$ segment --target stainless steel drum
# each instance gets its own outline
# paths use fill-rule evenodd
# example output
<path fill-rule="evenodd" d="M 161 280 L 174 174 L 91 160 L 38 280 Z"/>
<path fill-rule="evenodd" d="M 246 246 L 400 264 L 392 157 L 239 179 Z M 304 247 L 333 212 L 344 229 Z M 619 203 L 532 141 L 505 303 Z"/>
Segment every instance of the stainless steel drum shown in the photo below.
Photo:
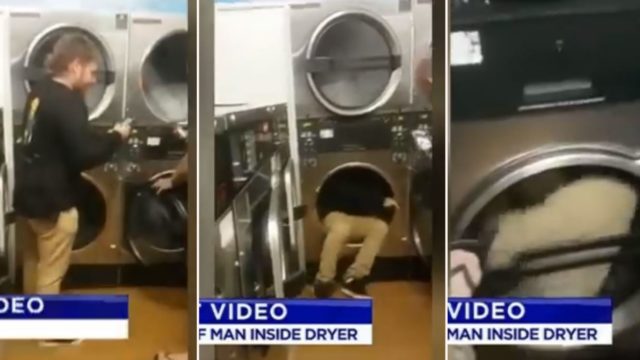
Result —
<path fill-rule="evenodd" d="M 401 108 L 411 104 L 412 58 L 412 15 L 410 9 L 398 8 L 390 10 L 389 4 L 378 4 L 374 2 L 342 3 L 329 1 L 315 6 L 293 6 L 291 23 L 296 99 L 298 117 L 315 117 L 329 114 L 348 117 L 364 115 L 380 109 Z"/>

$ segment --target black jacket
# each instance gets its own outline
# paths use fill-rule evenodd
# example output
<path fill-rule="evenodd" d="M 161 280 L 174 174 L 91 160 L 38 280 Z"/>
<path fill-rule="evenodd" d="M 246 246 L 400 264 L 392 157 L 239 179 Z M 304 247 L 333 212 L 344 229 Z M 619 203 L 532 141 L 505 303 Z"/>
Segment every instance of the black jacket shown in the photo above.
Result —
<path fill-rule="evenodd" d="M 123 141 L 118 133 L 101 134 L 91 128 L 88 119 L 88 110 L 82 95 L 53 80 L 49 79 L 35 85 L 27 99 L 24 111 L 24 130 L 21 143 L 16 148 L 16 183 L 14 197 L 14 207 L 17 214 L 31 218 L 48 218 L 77 205 L 77 193 L 83 172 L 109 160 Z"/>

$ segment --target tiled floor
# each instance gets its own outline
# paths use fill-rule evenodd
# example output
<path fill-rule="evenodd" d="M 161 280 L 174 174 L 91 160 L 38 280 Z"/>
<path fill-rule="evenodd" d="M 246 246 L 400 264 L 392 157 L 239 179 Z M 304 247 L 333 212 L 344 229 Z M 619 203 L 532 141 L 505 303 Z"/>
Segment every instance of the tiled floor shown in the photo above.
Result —
<path fill-rule="evenodd" d="M 139 288 L 131 289 L 123 288 L 116 289 L 84 291 L 81 293 L 124 294 L 130 295 L 130 328 L 129 340 L 123 341 L 87 341 L 78 346 L 69 346 L 54 348 L 43 348 L 33 341 L 16 341 L 8 342 L 3 345 L 4 351 L 0 355 L 0 360 L 152 360 L 156 352 L 161 349 L 172 351 L 181 351 L 187 348 L 187 300 L 186 289 Z"/>

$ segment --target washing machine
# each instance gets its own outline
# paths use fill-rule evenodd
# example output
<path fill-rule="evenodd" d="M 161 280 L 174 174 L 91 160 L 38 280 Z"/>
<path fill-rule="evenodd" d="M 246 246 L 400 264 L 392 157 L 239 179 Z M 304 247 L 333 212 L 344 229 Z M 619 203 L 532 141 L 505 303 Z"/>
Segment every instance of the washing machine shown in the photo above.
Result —
<path fill-rule="evenodd" d="M 566 8 L 571 3 L 547 3 L 551 7 L 565 7 L 563 12 L 553 11 L 541 16 L 538 6 L 500 5 L 513 11 L 520 9 L 517 16 L 508 16 L 504 11 L 498 16 L 478 16 L 478 10 L 485 15 L 493 11 L 477 5 L 482 10 L 464 9 L 453 20 L 453 32 L 458 32 L 457 49 L 452 47 L 452 54 L 459 54 L 452 70 L 452 113 L 457 113 L 451 124 L 450 136 L 449 215 L 450 223 L 449 249 L 472 249 L 484 254 L 491 245 L 482 242 L 490 229 L 486 227 L 496 215 L 541 203 L 547 195 L 573 180 L 588 175 L 604 175 L 614 177 L 640 190 L 640 172 L 638 160 L 640 124 L 636 120 L 640 102 L 632 97 L 637 70 L 627 62 L 626 52 L 632 59 L 637 51 L 627 41 L 633 43 L 636 13 L 615 6 L 621 2 L 608 2 L 606 9 L 594 9 L 604 4 L 596 4 L 571 10 Z M 639 297 L 637 289 L 638 269 L 634 264 L 616 263 L 608 277 L 604 289 L 614 282 L 613 301 L 621 305 L 614 310 L 614 347 L 553 349 L 548 352 L 536 352 L 531 349 L 503 349 L 487 348 L 478 351 L 479 359 L 495 358 L 508 353 L 507 357 L 560 359 L 581 358 L 600 359 L 619 358 L 621 348 L 626 357 L 636 357 L 640 350 L 630 340 L 640 321 L 636 311 Z M 553 37 L 545 31 L 528 33 L 538 34 L 527 39 L 533 46 L 518 45 L 519 57 L 526 52 L 537 61 L 521 63 L 516 77 L 511 67 L 494 67 L 513 55 L 513 39 L 504 40 L 504 33 L 519 34 L 526 28 L 550 29 L 548 23 L 555 24 Z M 596 19 L 613 24 L 593 39 L 579 24 Z M 520 76 L 526 73 L 533 82 L 561 82 L 565 86 L 527 87 Z M 490 73 L 493 80 L 491 84 L 479 85 Z M 582 86 L 576 88 L 576 80 L 576 76 L 583 79 Z M 598 46 L 610 38 L 605 51 Z M 513 96 L 504 97 L 499 94 L 517 91 Z M 491 104 L 480 104 L 485 98 L 492 98 Z M 590 52 L 594 57 L 576 56 Z M 593 353 L 586 358 L 583 350 Z"/>
<path fill-rule="evenodd" d="M 116 14 L 111 12 L 40 9 L 35 10 L 15 9 L 10 12 L 11 56 L 13 104 L 16 124 L 22 122 L 22 109 L 31 84 L 46 75 L 45 60 L 57 40 L 64 34 L 75 33 L 84 35 L 94 43 L 99 54 L 98 65 L 99 65 L 98 82 L 84 97 L 89 110 L 91 123 L 109 126 L 122 119 L 123 112 L 122 93 L 124 86 L 125 54 L 127 46 L 127 13 Z"/>
<path fill-rule="evenodd" d="M 413 49 L 412 35 L 413 31 L 411 1 L 400 0 L 396 1 L 344 1 L 333 0 L 313 3 L 291 4 L 291 36 L 297 118 L 313 118 L 330 115 L 349 117 L 360 116 L 379 110 L 399 109 L 411 105 L 413 73 L 412 65 Z"/>
<path fill-rule="evenodd" d="M 124 248 L 128 249 L 128 255 L 122 260 L 135 261 L 147 265 L 162 263 L 179 263 L 185 261 L 186 251 L 188 211 L 188 185 L 184 184 L 159 194 L 151 186 L 155 178 L 172 177 L 175 167 L 186 154 L 187 146 L 186 140 L 176 132 L 176 128 L 150 126 L 148 127 L 136 127 L 134 133 L 129 140 L 128 153 L 120 164 L 120 173 L 123 183 L 123 196 L 124 230 L 122 239 Z"/>
<path fill-rule="evenodd" d="M 395 112 L 370 115 L 363 119 L 346 122 L 331 118 L 311 119 L 298 122 L 302 188 L 302 203 L 308 208 L 304 219 L 305 257 L 308 262 L 318 261 L 323 245 L 324 231 L 317 214 L 326 211 L 317 205 L 325 203 L 324 198 L 334 196 L 330 187 L 326 187 L 327 181 L 333 178 L 349 178 L 356 177 L 363 182 L 364 187 L 368 183 L 385 188 L 386 196 L 394 197 L 401 208 L 396 213 L 390 227 L 388 238 L 379 254 L 382 257 L 412 257 L 417 255 L 416 247 L 409 240 L 409 194 L 411 175 L 408 156 L 412 131 L 419 128 L 421 123 L 426 122 L 428 118 L 423 110 L 414 112 Z M 351 254 L 361 246 L 361 242 L 348 244 L 347 254 Z"/>
<path fill-rule="evenodd" d="M 187 72 L 188 40 L 186 16 L 170 14 L 151 14 L 133 13 L 130 18 L 129 33 L 129 43 L 127 67 L 127 84 L 125 92 L 126 110 L 126 117 L 133 119 L 134 126 L 173 126 L 177 123 L 186 122 L 188 110 Z"/>

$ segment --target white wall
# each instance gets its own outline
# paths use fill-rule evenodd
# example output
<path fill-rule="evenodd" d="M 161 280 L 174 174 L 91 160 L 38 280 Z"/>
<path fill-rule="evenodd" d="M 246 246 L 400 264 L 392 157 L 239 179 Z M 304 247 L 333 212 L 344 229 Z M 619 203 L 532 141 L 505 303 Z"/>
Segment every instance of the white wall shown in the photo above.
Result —
<path fill-rule="evenodd" d="M 248 103 L 244 108 L 252 108 L 288 102 L 288 69 L 291 65 L 289 44 L 288 13 L 284 7 L 278 6 L 264 8 L 252 7 L 248 5 L 217 5 L 215 17 L 215 104 Z M 230 111 L 230 108 L 218 108 L 218 113 Z"/>

